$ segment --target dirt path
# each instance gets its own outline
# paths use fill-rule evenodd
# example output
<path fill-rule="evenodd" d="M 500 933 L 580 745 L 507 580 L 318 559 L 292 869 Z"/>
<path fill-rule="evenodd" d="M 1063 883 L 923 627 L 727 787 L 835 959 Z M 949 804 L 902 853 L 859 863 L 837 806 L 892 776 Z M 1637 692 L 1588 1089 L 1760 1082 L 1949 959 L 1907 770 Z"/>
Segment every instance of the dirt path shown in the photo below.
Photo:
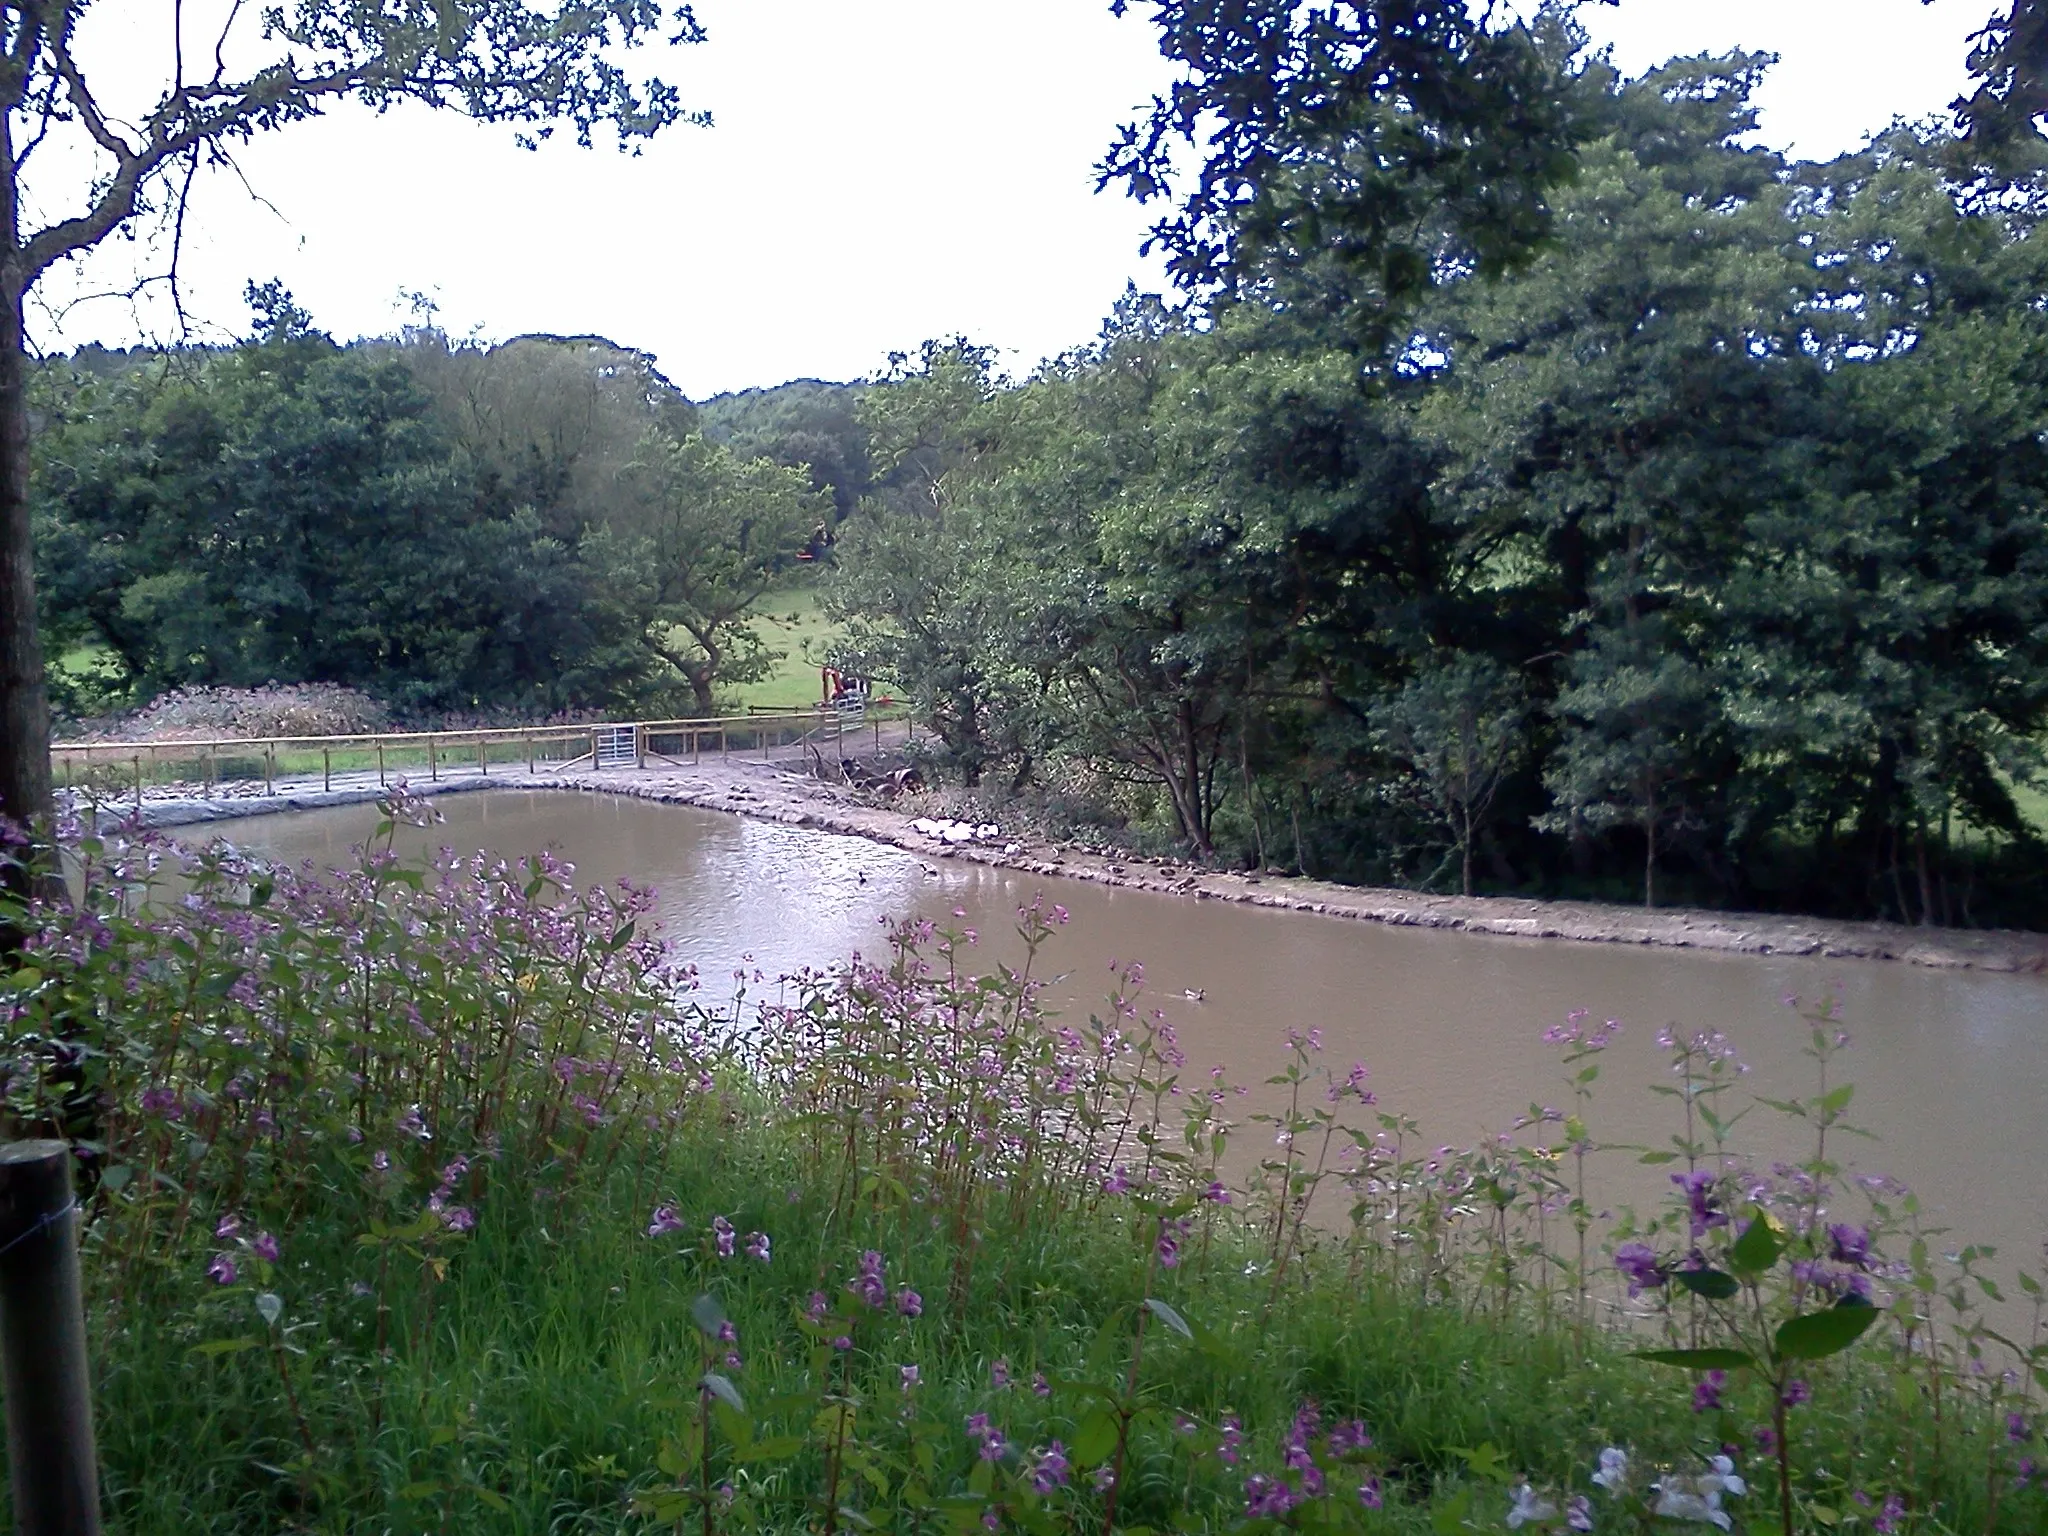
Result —
<path fill-rule="evenodd" d="M 912 826 L 914 818 L 845 788 L 757 758 L 708 756 L 699 764 L 653 764 L 646 769 L 528 773 L 514 768 L 484 776 L 473 773 L 412 785 L 429 796 L 489 789 L 577 789 L 694 806 L 875 840 L 931 859 L 955 859 L 1199 900 L 1220 900 L 1327 917 L 1516 937 L 1647 945 L 1743 953 L 1894 960 L 1931 967 L 2048 974 L 2048 935 L 1999 930 L 1916 929 L 1887 924 L 1681 909 L 1646 910 L 1604 904 L 1497 897 L 1464 898 L 1381 888 L 1344 886 L 1309 879 L 1216 872 L 1178 863 L 1108 857 L 1006 834 L 954 844 Z M 192 825 L 247 815 L 369 801 L 382 793 L 373 775 L 337 776 L 331 790 L 314 781 L 279 782 L 274 794 L 220 793 L 206 799 L 153 795 L 143 802 L 143 821 L 154 826 Z"/>

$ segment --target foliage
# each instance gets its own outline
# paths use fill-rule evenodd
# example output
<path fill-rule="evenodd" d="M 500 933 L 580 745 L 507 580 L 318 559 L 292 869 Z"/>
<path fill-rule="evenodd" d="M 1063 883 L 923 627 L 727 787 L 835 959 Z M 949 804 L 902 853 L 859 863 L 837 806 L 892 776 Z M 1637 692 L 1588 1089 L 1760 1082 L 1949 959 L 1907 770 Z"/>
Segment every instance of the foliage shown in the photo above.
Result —
<path fill-rule="evenodd" d="M 1575 1113 L 1533 1111 L 1507 1134 L 1441 1150 L 1374 1099 L 1364 1067 L 1326 1068 L 1314 1035 L 1293 1040 L 1265 1159 L 1234 1153 L 1232 1084 L 1189 1069 L 1133 964 L 1085 1026 L 1044 1015 L 1038 961 L 1065 914 L 1038 903 L 1019 914 L 1031 959 L 1017 971 L 975 973 L 972 934 L 910 921 L 845 969 L 790 978 L 774 1002 L 714 1004 L 662 964 L 641 893 L 578 892 L 560 864 L 399 866 L 385 850 L 396 824 L 431 814 L 401 794 L 358 869 L 329 881 L 140 839 L 76 838 L 80 900 L 29 912 L 30 945 L 6 978 L 10 1111 L 21 1129 L 48 1128 L 85 1094 L 99 1106 L 84 1243 L 109 1502 L 118 1525 L 155 1530 L 619 1528 L 843 1528 L 1463 1531 L 1525 1526 L 1668 1517 L 1792 1501 L 1797 1532 L 1894 1505 L 1932 1529 L 2033 1530 L 2047 1509 L 2035 1477 L 2038 1341 L 2021 1342 L 2013 1381 L 1975 1366 L 2006 1346 L 1972 1307 L 1986 1253 L 1934 1260 L 1916 1206 L 1885 1180 L 1849 1180 L 1834 1149 L 1851 1092 L 1826 1073 L 1841 1044 L 1827 1009 L 1813 1011 L 1818 1090 L 1778 1106 L 1815 1126 L 1816 1157 L 1780 1175 L 1738 1157 L 1737 1065 L 1719 1037 L 1666 1035 L 1684 1129 L 1656 1159 L 1682 1163 L 1667 1210 L 1604 1230 L 1582 1198 L 1594 1085 L 1617 1026 L 1558 1025 Z M 1839 1296 L 1858 1295 L 1859 1348 L 1830 1362 L 1831 1320 Z M 1690 1392 L 1627 1350 L 1724 1350 L 1672 1360 L 1699 1375 Z M 1770 1318 L 1759 1343 L 1734 1307 L 1716 1298 L 1744 1294 Z"/>
<path fill-rule="evenodd" d="M 1453 260 L 1411 295 L 1384 347 L 1353 325 L 1351 278 L 1305 262 L 1282 284 L 1239 286 L 1198 315 L 1128 298 L 1096 343 L 923 426 L 920 454 L 944 468 L 945 516 L 876 518 L 890 532 L 841 549 L 836 590 L 854 627 L 896 637 L 873 663 L 899 679 L 933 666 L 977 683 L 974 775 L 1068 764 L 1140 797 L 1138 838 L 1172 836 L 1193 853 L 1264 865 L 1291 840 L 1295 866 L 1324 875 L 1842 912 L 1913 922 L 2040 924 L 2039 835 L 2013 795 L 2040 780 L 2048 712 L 2048 485 L 2037 442 L 2048 408 L 2038 177 L 1957 184 L 1942 134 L 1898 129 L 1835 163 L 1795 164 L 1753 142 L 1761 56 L 1679 59 L 1632 81 L 1580 55 L 1562 24 L 1529 44 L 1570 72 L 1574 121 L 1588 133 L 1573 180 L 1546 194 L 1547 244 L 1489 282 Z M 1468 827 L 1399 723 L 1447 676 L 1497 676 L 1508 720 Z M 963 616 L 945 636 L 911 611 Z M 898 572 L 946 572 L 911 593 Z"/>

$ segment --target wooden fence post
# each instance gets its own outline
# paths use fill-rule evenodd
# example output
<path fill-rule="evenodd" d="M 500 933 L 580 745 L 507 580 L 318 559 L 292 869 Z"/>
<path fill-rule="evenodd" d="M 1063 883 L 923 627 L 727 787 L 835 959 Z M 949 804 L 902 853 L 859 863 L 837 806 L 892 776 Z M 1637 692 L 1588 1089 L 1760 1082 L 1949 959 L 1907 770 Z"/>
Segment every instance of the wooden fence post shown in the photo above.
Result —
<path fill-rule="evenodd" d="M 142 808 L 144 796 L 143 785 L 142 760 L 139 753 L 133 759 L 135 790 L 135 802 L 138 813 Z"/>
<path fill-rule="evenodd" d="M 380 788 L 386 785 L 384 753 L 384 745 L 380 739 L 376 746 Z"/>
<path fill-rule="evenodd" d="M 97 1536 L 101 1529 L 85 1332 L 77 1248 L 70 1145 L 60 1140 L 33 1140 L 0 1145 L 0 1370 L 4 1375 L 7 1440 L 16 1529 L 20 1536 Z"/>
<path fill-rule="evenodd" d="M 331 748 L 323 746 L 323 791 L 331 791 Z"/>
<path fill-rule="evenodd" d="M 430 781 L 438 782 L 438 765 L 436 749 L 436 739 L 430 732 L 427 745 L 430 767 Z"/>
<path fill-rule="evenodd" d="M 487 755 L 488 741 L 487 737 L 480 736 L 478 742 L 480 771 L 484 777 L 488 775 L 488 759 Z"/>

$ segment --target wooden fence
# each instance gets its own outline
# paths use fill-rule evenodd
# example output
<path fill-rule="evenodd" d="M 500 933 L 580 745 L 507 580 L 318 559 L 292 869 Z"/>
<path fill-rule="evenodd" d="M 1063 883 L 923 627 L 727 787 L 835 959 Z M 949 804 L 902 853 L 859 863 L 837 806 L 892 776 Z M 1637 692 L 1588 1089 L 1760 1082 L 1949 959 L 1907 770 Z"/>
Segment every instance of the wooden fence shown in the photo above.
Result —
<path fill-rule="evenodd" d="M 337 774 L 376 772 L 381 785 L 400 775 L 438 783 L 444 771 L 555 773 L 582 766 L 611 768 L 701 761 L 705 754 L 757 753 L 766 759 L 793 746 L 835 761 L 868 743 L 879 754 L 884 725 L 909 718 L 901 710 L 871 709 L 861 713 L 824 707 L 775 713 L 552 726 L 325 736 L 184 739 L 147 742 L 56 742 L 51 747 L 53 766 L 61 785 L 142 796 L 146 783 L 192 782 L 202 795 L 223 781 L 262 781 L 269 793 L 279 778 L 318 778 L 329 789 Z"/>

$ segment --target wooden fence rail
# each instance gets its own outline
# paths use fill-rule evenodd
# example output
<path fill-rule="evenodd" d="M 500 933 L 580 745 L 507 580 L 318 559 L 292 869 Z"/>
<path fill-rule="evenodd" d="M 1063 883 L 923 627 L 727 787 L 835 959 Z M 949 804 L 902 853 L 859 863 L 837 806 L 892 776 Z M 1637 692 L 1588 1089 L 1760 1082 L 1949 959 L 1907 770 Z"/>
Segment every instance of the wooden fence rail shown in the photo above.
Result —
<path fill-rule="evenodd" d="M 376 771 L 383 785 L 405 764 L 424 765 L 428 782 L 438 782 L 443 771 L 471 765 L 482 775 L 491 773 L 494 747 L 501 770 L 523 761 L 529 776 L 583 764 L 646 767 L 649 757 L 668 762 L 758 749 L 764 759 L 791 745 L 832 743 L 835 756 L 866 735 L 879 753 L 883 724 L 909 718 L 902 711 L 870 710 L 862 715 L 824 707 L 777 713 L 547 726 L 313 736 L 172 739 L 144 742 L 56 742 L 51 747 L 53 766 L 66 787 L 84 783 L 133 792 L 139 802 L 146 782 L 190 778 L 209 788 L 226 778 L 261 779 L 269 791 L 283 773 L 297 778 L 318 772 L 324 788 L 331 788 L 335 773 Z M 223 766 L 253 768 L 247 773 L 222 773 Z M 168 776 L 168 768 L 193 770 Z"/>

